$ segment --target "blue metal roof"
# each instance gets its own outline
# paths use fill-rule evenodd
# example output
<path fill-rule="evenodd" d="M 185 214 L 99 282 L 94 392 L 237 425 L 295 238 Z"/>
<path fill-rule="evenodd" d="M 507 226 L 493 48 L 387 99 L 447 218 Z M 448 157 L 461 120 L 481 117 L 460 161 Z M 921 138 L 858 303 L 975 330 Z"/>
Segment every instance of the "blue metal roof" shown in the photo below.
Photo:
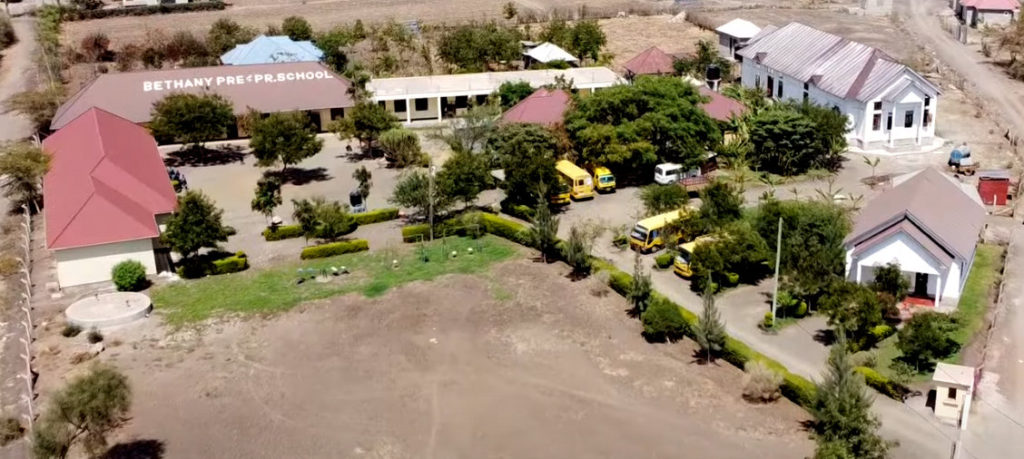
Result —
<path fill-rule="evenodd" d="M 309 41 L 294 41 L 286 36 L 269 36 L 261 35 L 248 43 L 239 45 L 222 55 L 220 59 L 223 64 L 228 65 L 267 64 L 286 62 L 314 62 L 323 60 L 324 53 Z"/>

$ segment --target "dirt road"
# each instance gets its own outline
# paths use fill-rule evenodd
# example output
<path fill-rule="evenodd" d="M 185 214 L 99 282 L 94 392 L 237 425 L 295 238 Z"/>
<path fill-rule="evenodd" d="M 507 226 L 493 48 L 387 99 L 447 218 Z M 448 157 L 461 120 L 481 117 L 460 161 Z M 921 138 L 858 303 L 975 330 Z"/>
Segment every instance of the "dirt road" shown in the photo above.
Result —
<path fill-rule="evenodd" d="M 1004 76 L 981 62 L 981 57 L 953 39 L 950 35 L 940 27 L 936 14 L 947 7 L 944 0 L 908 0 L 904 2 L 896 2 L 898 10 L 906 22 L 907 28 L 922 42 L 935 51 L 939 59 L 967 80 L 972 92 L 986 100 L 1001 116 L 1004 126 L 1012 129 L 1020 135 L 1024 135 L 1024 105 L 1019 98 L 1006 96 L 1015 93 L 1010 81 Z"/>
<path fill-rule="evenodd" d="M 33 19 L 28 17 L 20 17 L 12 20 L 15 31 L 19 41 L 3 52 L 3 57 L 0 61 L 0 103 L 14 94 L 24 90 L 34 83 L 33 57 L 36 44 L 33 23 Z M 8 112 L 4 113 L 0 112 L 0 142 L 19 139 L 29 136 L 32 132 L 32 126 L 29 120 L 15 113 Z"/>

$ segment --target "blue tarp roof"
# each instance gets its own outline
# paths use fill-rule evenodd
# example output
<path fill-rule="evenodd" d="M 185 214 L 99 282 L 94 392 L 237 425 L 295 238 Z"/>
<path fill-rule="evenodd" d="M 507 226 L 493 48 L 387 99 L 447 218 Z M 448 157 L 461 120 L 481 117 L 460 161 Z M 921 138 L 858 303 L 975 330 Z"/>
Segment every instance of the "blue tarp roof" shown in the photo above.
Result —
<path fill-rule="evenodd" d="M 220 59 L 223 64 L 232 65 L 265 64 L 287 62 L 313 62 L 323 60 L 324 53 L 309 41 L 294 41 L 286 36 L 270 36 L 260 35 L 249 43 L 238 45 L 233 49 L 222 55 Z"/>

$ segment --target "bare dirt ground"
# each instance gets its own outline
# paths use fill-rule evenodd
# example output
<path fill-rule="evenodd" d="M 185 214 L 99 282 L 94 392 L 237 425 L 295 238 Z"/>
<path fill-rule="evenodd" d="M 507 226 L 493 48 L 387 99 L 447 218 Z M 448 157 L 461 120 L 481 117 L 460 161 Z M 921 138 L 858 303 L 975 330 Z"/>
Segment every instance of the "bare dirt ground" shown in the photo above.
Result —
<path fill-rule="evenodd" d="M 606 19 L 598 21 L 608 40 L 605 51 L 613 55 L 612 69 L 622 72 L 622 65 L 639 53 L 652 46 L 656 46 L 670 54 L 695 52 L 698 40 L 718 40 L 713 32 L 699 28 L 683 20 L 674 20 L 672 15 L 650 16 Z"/>
<path fill-rule="evenodd" d="M 727 364 L 704 366 L 692 362 L 693 343 L 649 344 L 640 337 L 640 324 L 625 315 L 625 302 L 593 279 L 570 283 L 564 265 L 541 265 L 525 259 L 502 264 L 485 276 L 450 276 L 431 283 L 415 283 L 372 301 L 351 296 L 310 304 L 270 319 L 221 322 L 166 337 L 153 318 L 142 326 L 107 333 L 107 341 L 125 340 L 100 355 L 128 374 L 135 392 L 131 421 L 119 436 L 121 441 L 157 440 L 164 443 L 168 457 L 677 457 L 681 450 L 696 458 L 804 457 L 813 446 L 800 425 L 808 415 L 785 399 L 773 405 L 751 405 L 740 398 L 743 373 Z M 44 399 L 68 366 L 69 351 L 39 357 Z M 66 349 L 72 345 L 51 327 L 39 345 Z"/>

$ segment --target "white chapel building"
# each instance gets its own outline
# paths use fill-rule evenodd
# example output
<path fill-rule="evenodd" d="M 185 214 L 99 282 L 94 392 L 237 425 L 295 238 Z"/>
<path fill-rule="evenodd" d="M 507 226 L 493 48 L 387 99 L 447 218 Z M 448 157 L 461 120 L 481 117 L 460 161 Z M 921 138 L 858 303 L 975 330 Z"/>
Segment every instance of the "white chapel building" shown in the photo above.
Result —
<path fill-rule="evenodd" d="M 806 100 L 836 109 L 847 116 L 849 130 L 847 137 L 851 146 L 866 149 L 880 149 L 892 151 L 911 150 L 930 144 L 934 140 L 939 88 L 919 74 L 878 49 L 795 22 L 772 31 L 767 29 L 755 37 L 735 54 L 741 59 L 741 81 L 744 86 L 763 88 L 770 97 L 777 99 Z"/>

